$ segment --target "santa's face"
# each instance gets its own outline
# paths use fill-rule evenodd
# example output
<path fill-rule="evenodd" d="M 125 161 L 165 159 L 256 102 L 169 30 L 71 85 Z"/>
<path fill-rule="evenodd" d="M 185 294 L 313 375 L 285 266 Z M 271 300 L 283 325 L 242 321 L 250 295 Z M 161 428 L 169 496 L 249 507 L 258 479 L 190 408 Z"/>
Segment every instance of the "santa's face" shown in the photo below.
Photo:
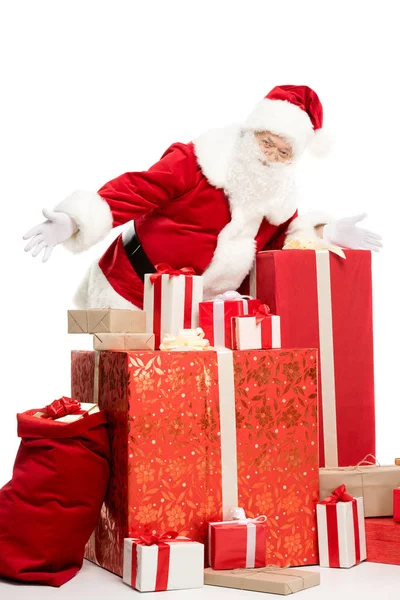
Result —
<path fill-rule="evenodd" d="M 262 132 L 255 132 L 255 137 L 259 147 L 265 158 L 265 164 L 272 163 L 290 164 L 293 157 L 293 151 L 291 145 L 283 138 L 268 131 L 264 131 Z"/>

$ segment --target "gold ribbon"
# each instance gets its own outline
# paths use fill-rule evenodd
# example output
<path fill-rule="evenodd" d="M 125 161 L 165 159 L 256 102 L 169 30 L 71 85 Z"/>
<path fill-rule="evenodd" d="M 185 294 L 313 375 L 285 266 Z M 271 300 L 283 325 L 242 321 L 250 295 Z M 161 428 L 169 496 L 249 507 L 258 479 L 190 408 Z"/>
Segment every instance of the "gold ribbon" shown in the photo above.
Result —
<path fill-rule="evenodd" d="M 239 574 L 243 576 L 239 581 L 240 589 L 244 590 L 243 584 L 246 578 L 250 577 L 254 575 L 260 575 L 268 573 L 273 574 L 282 575 L 286 575 L 289 577 L 293 577 L 297 579 L 301 579 L 302 585 L 302 589 L 306 588 L 305 587 L 305 578 L 298 574 L 288 573 L 282 573 L 283 570 L 287 570 L 289 566 L 284 567 L 280 567 L 275 565 L 268 565 L 262 568 L 248 569 L 234 569 L 229 572 L 234 575 Z M 286 583 L 290 592 L 290 593 L 294 594 L 297 590 L 293 590 L 290 585 L 291 584 Z"/>
<path fill-rule="evenodd" d="M 214 348 L 210 346 L 210 341 L 203 336 L 205 336 L 204 332 L 201 328 L 181 330 L 177 336 L 168 333 L 163 339 L 159 349 L 162 351 L 186 351 L 195 350 L 193 351 L 213 350 Z"/>
<path fill-rule="evenodd" d="M 283 250 L 288 249 L 302 249 L 323 250 L 327 250 L 345 259 L 347 259 L 342 249 L 338 246 L 326 242 L 321 238 L 287 238 L 283 247 Z"/>

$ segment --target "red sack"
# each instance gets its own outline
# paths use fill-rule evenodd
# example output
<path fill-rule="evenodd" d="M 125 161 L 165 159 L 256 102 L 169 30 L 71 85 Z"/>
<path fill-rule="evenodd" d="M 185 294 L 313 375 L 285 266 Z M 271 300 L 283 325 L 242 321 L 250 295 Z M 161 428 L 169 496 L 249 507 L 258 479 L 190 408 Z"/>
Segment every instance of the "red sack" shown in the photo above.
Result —
<path fill-rule="evenodd" d="M 41 409 L 34 409 L 18 415 L 18 432 L 21 442 L 15 461 L 12 480 L 0 490 L 0 577 L 49 585 L 59 587 L 73 577 L 82 567 L 85 545 L 96 525 L 107 488 L 109 476 L 110 454 L 105 412 L 98 412 L 71 423 L 65 423 L 31 416 Z"/>

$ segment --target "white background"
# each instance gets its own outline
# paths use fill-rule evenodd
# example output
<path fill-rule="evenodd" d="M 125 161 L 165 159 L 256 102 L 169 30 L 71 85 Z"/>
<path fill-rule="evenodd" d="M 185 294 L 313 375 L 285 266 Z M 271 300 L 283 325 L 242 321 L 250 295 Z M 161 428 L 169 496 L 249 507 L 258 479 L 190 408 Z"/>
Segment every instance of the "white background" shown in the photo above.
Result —
<path fill-rule="evenodd" d="M 97 190 L 103 183 L 125 171 L 147 169 L 173 141 L 189 141 L 205 129 L 244 119 L 255 103 L 277 84 L 308 84 L 318 92 L 325 108 L 325 129 L 336 137 L 335 151 L 324 161 L 305 159 L 298 175 L 302 198 L 299 210 L 324 209 L 339 217 L 368 210 L 368 227 L 384 235 L 385 248 L 374 262 L 376 385 L 378 458 L 389 463 L 399 453 L 399 307 L 395 289 L 399 252 L 397 243 L 399 211 L 398 171 L 400 127 L 398 85 L 398 22 L 394 15 L 395 2 L 341 1 L 192 1 L 29 1 L 7 0 L 1 3 L 0 22 L 0 122 L 1 272 L 1 351 L 0 485 L 9 478 L 17 445 L 15 413 L 69 394 L 69 349 L 83 340 L 66 336 L 66 312 L 74 290 L 87 265 L 106 247 L 106 243 L 81 256 L 72 256 L 59 247 L 46 265 L 24 253 L 23 233 L 41 220 L 41 207 L 50 207 L 76 189 Z"/>

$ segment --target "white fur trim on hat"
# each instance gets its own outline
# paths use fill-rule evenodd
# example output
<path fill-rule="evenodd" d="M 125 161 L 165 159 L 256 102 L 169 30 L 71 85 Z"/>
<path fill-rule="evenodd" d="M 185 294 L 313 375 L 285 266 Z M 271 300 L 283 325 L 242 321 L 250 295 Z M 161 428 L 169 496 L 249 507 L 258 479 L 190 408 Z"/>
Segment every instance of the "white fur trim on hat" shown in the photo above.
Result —
<path fill-rule="evenodd" d="M 286 100 L 274 100 L 266 98 L 260 101 L 244 123 L 244 128 L 256 131 L 269 131 L 274 134 L 281 136 L 288 140 L 293 146 L 294 153 L 298 155 L 302 153 L 312 139 L 314 134 L 314 130 L 310 119 L 307 113 L 298 106 Z"/>
<path fill-rule="evenodd" d="M 80 252 L 85 250 L 104 239 L 112 228 L 113 220 L 111 211 L 106 201 L 101 198 L 99 194 L 93 192 L 81 191 L 76 191 L 57 205 L 54 210 L 58 212 L 62 212 L 66 213 L 74 219 L 78 226 L 78 231 L 64 243 L 64 246 L 72 252 Z"/>
<path fill-rule="evenodd" d="M 322 158 L 328 155 L 333 145 L 333 141 L 331 137 L 322 130 L 320 129 L 315 131 L 313 136 L 308 144 L 307 149 L 313 156 L 317 157 Z"/>

